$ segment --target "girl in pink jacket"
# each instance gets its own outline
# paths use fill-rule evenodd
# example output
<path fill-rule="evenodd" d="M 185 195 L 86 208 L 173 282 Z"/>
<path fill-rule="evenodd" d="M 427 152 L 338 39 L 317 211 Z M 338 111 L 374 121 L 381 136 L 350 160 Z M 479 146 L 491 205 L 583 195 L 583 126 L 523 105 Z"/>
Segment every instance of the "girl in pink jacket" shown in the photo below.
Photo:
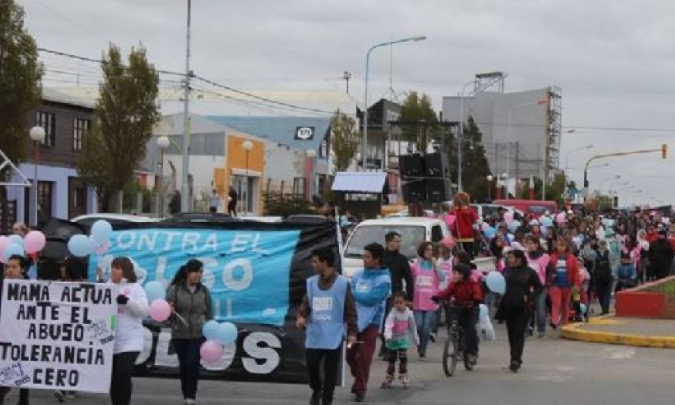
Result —
<path fill-rule="evenodd" d="M 418 260 L 411 267 L 414 282 L 413 309 L 415 321 L 417 327 L 420 340 L 418 351 L 421 360 L 426 359 L 426 351 L 430 336 L 436 322 L 436 313 L 439 307 L 431 298 L 438 293 L 440 284 L 445 278 L 443 272 L 434 256 L 434 247 L 433 243 L 427 241 L 422 243 L 418 249 Z"/>

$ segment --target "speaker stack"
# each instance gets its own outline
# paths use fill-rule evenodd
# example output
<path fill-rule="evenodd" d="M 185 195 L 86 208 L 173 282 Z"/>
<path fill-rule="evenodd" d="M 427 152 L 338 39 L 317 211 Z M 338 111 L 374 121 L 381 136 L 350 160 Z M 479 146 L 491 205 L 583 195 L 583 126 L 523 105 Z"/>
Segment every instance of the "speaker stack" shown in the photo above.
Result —
<path fill-rule="evenodd" d="M 429 202 L 436 203 L 450 200 L 449 174 L 447 154 L 439 153 L 431 153 L 423 156 L 419 154 L 415 154 L 403 155 L 399 157 L 399 168 L 401 178 L 404 182 L 402 189 L 404 199 L 407 203 L 424 202 Z"/>

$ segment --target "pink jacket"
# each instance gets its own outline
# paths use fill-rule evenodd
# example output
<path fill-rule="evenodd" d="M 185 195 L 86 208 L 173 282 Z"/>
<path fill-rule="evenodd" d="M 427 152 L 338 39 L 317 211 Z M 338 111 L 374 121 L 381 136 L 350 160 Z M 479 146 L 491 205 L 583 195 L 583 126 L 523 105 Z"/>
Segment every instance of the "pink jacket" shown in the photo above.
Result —
<path fill-rule="evenodd" d="M 430 262 L 426 262 L 423 269 L 423 262 L 418 259 L 411 267 L 414 283 L 413 310 L 422 311 L 436 311 L 440 306 L 432 301 L 431 297 L 438 294 L 440 282 L 445 278 L 442 269 L 435 269 Z"/>
<path fill-rule="evenodd" d="M 546 285 L 547 275 L 547 269 L 549 265 L 550 261 L 550 256 L 545 253 L 536 259 L 531 259 L 529 253 L 526 255 L 529 267 L 535 270 L 542 284 Z"/>

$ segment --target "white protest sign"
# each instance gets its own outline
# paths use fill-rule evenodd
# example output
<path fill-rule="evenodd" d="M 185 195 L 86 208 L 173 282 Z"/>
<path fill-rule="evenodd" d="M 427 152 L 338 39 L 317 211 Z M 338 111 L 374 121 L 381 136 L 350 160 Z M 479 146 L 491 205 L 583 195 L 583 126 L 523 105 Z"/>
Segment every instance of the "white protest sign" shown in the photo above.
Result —
<path fill-rule="evenodd" d="M 55 389 L 107 393 L 110 385 L 115 330 L 117 321 L 116 286 L 108 284 L 72 283 L 19 280 L 5 280 L 2 292 L 2 312 L 0 316 L 0 386 L 11 386 L 24 388 Z"/>

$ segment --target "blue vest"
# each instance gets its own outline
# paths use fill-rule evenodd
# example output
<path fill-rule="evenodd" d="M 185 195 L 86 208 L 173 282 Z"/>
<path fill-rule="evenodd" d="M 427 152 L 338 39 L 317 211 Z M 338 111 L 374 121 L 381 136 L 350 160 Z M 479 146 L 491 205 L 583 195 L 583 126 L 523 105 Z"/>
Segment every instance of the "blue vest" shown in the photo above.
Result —
<path fill-rule="evenodd" d="M 357 309 L 358 325 L 359 332 L 363 332 L 369 325 L 373 325 L 381 326 L 385 309 L 386 298 L 379 303 L 373 306 L 367 306 L 360 303 L 356 300 L 355 304 Z M 355 273 L 352 277 L 351 281 L 353 290 L 362 293 L 368 294 L 376 286 L 383 283 L 391 283 L 389 271 L 382 270 L 380 274 L 375 277 L 363 277 L 364 270 Z"/>
<path fill-rule="evenodd" d="M 308 302 L 311 310 L 307 325 L 306 338 L 306 348 L 315 349 L 337 349 L 342 342 L 345 332 L 344 313 L 346 292 L 349 284 L 346 278 L 342 276 L 338 276 L 330 290 L 322 291 L 318 285 L 319 275 L 307 278 L 307 292 Z"/>

